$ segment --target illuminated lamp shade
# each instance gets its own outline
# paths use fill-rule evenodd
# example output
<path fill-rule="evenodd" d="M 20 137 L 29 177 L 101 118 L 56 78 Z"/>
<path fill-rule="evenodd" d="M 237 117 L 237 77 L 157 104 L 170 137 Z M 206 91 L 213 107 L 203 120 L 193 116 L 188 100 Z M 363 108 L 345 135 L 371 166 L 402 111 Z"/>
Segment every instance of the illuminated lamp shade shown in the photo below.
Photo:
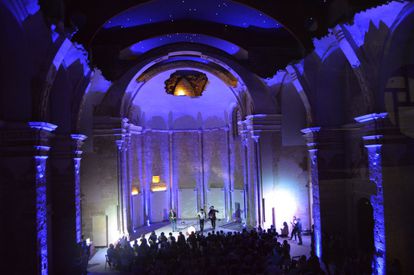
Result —
<path fill-rule="evenodd" d="M 160 183 L 160 176 L 152 176 L 152 183 Z"/>
<path fill-rule="evenodd" d="M 165 82 L 165 88 L 167 93 L 176 96 L 182 96 L 197 97 L 201 96 L 208 82 L 208 79 L 206 74 L 197 71 L 191 70 L 178 70 L 173 73 L 170 76 Z"/>
<path fill-rule="evenodd" d="M 162 183 L 157 183 L 159 184 L 152 184 L 151 189 L 152 192 L 157 192 L 166 191 L 167 189 L 167 188 L 166 184 Z"/>
<path fill-rule="evenodd" d="M 132 186 L 131 191 L 131 195 L 133 195 L 134 196 L 139 194 L 139 190 L 138 186 Z"/>

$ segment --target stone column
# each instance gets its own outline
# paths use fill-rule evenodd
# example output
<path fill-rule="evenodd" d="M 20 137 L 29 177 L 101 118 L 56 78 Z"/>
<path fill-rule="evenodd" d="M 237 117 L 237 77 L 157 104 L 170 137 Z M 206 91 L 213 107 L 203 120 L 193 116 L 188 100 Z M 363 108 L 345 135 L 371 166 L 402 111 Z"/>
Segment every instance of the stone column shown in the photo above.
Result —
<path fill-rule="evenodd" d="M 387 113 L 374 113 L 354 118 L 355 120 L 365 128 L 367 135 L 363 136 L 362 139 L 367 152 L 368 166 L 368 174 L 370 182 L 375 185 L 375 193 L 371 194 L 370 201 L 373 209 L 374 231 L 373 233 L 375 252 L 373 256 L 373 269 L 372 274 L 377 274 L 381 275 L 386 274 L 386 235 L 385 226 L 384 203 L 383 175 L 382 168 L 382 154 L 381 149 L 384 136 L 381 134 L 383 130 L 381 121 L 387 117 Z"/>
<path fill-rule="evenodd" d="M 117 117 L 99 117 L 94 117 L 93 150 L 84 154 L 83 159 L 85 169 L 82 169 L 82 192 L 85 196 L 86 200 L 82 200 L 82 215 L 84 232 L 85 236 L 90 237 L 95 245 L 104 246 L 117 241 L 121 234 L 128 234 L 128 214 L 127 212 L 130 193 L 128 190 L 128 179 L 126 161 L 126 146 L 125 139 L 129 135 L 128 120 Z"/>
<path fill-rule="evenodd" d="M 134 169 L 131 165 L 130 159 L 131 151 L 131 135 L 141 134 L 142 128 L 133 124 L 129 123 L 127 119 L 122 119 L 122 138 L 116 141 L 118 153 L 118 184 L 120 197 L 119 198 L 120 203 L 121 225 L 121 234 L 126 235 L 132 234 L 133 230 L 131 211 L 132 203 L 132 196 L 131 194 L 132 190 L 132 186 L 130 173 L 130 169 Z"/>
<path fill-rule="evenodd" d="M 206 186 L 204 168 L 204 138 L 203 131 L 199 129 L 198 133 L 199 141 L 198 139 L 199 145 L 200 165 L 200 182 L 198 187 L 197 187 L 200 200 L 200 208 L 202 208 L 206 211 L 208 212 L 207 208 L 206 193 L 208 186 Z"/>
<path fill-rule="evenodd" d="M 152 149 L 151 148 L 151 139 L 150 132 L 151 134 L 151 129 L 147 129 L 145 130 L 144 141 L 144 146 L 143 146 L 145 158 L 144 168 L 145 170 L 145 179 L 143 188 L 144 210 L 144 219 L 147 226 L 150 226 L 151 220 L 151 208 L 150 210 L 151 204 L 150 200 L 151 198 L 151 193 L 152 171 L 152 151 L 147 151 Z"/>
<path fill-rule="evenodd" d="M 82 235 L 82 230 L 81 207 L 81 195 L 80 176 L 81 156 L 82 152 L 80 149 L 86 137 L 85 135 L 77 134 L 72 134 L 71 136 L 73 140 L 76 144 L 73 161 L 74 161 L 75 177 L 75 195 L 76 229 L 76 236 L 77 242 L 81 241 Z"/>
<path fill-rule="evenodd" d="M 225 128 L 227 145 L 227 161 L 228 169 L 227 174 L 228 172 L 227 184 L 225 188 L 226 204 L 226 217 L 227 221 L 231 221 L 232 220 L 233 210 L 233 199 L 232 197 L 234 189 L 232 177 L 231 163 L 230 134 L 230 130 L 229 128 Z"/>
<path fill-rule="evenodd" d="M 254 147 L 254 143 L 249 132 L 246 128 L 246 124 L 243 120 L 243 130 L 241 131 L 242 139 L 244 150 L 244 154 L 246 174 L 245 179 L 245 199 L 246 203 L 245 207 L 246 211 L 246 225 L 249 227 L 254 227 L 258 226 L 259 215 L 257 201 L 257 182 L 258 182 L 255 161 L 256 159 L 254 155 L 255 151 Z"/>
<path fill-rule="evenodd" d="M 50 169 L 51 188 L 52 226 L 51 231 L 53 255 L 53 272 L 61 274 L 75 272 L 78 267 L 76 263 L 79 258 L 76 245 L 81 239 L 82 232 L 81 228 L 80 191 L 80 163 L 82 151 L 80 149 L 86 136 L 75 134 L 57 134 L 52 141 L 52 147 L 50 151 Z"/>
<path fill-rule="evenodd" d="M 174 209 L 175 207 L 174 185 L 173 157 L 174 157 L 173 154 L 173 131 L 169 131 L 168 133 L 169 145 L 169 205 L 170 209 Z"/>
<path fill-rule="evenodd" d="M 259 226 L 270 225 L 271 221 L 272 205 L 274 202 L 272 195 L 276 185 L 278 176 L 277 169 L 278 169 L 277 162 L 274 161 L 274 154 L 280 153 L 281 141 L 280 131 L 281 123 L 281 115 L 273 114 L 259 114 L 248 116 L 243 123 L 242 138 L 247 150 L 246 157 L 247 161 L 248 181 L 247 189 L 248 187 L 249 209 L 251 216 L 248 225 L 253 226 Z"/>
<path fill-rule="evenodd" d="M 129 199 L 130 192 L 128 193 L 128 186 L 126 163 L 127 157 L 126 157 L 128 145 L 128 138 L 124 136 L 123 139 L 116 141 L 117 149 L 118 187 L 119 214 L 120 220 L 120 226 L 119 230 L 121 235 L 125 235 L 128 234 L 127 218 L 128 216 L 127 211 Z"/>
<path fill-rule="evenodd" d="M 127 153 L 127 164 L 128 192 L 127 190 L 128 198 L 128 208 L 127 229 L 130 236 L 133 233 L 137 225 L 136 222 L 136 215 L 138 215 L 138 206 L 134 197 L 141 194 L 133 195 L 132 190 L 133 185 L 137 187 L 137 180 L 139 180 L 137 176 L 137 171 L 139 171 L 139 164 L 134 160 L 137 156 L 138 152 L 137 145 L 137 141 L 142 133 L 142 127 L 131 124 L 127 124 L 127 128 L 129 135 L 128 139 L 129 143 Z"/>
<path fill-rule="evenodd" d="M 14 263 L 18 259 L 24 259 L 24 264 L 9 266 L 17 274 L 49 274 L 51 270 L 50 224 L 49 190 L 50 186 L 47 162 L 50 145 L 51 134 L 57 126 L 44 122 L 15 123 L 0 122 L 0 129 L 0 214 L 4 222 L 1 227 L 0 240 L 5 249 L 1 255 L 3 263 Z"/>
<path fill-rule="evenodd" d="M 321 224 L 320 203 L 320 199 L 318 167 L 318 157 L 317 159 L 318 150 L 316 146 L 316 134 L 320 131 L 320 127 L 315 127 L 311 128 L 308 128 L 301 130 L 307 140 L 307 144 L 309 155 L 310 179 L 310 202 L 312 211 L 311 214 L 311 223 L 313 226 L 314 242 L 314 248 L 316 254 L 320 259 L 322 256 L 322 229 Z"/>
<path fill-rule="evenodd" d="M 376 268 L 377 274 L 386 274 L 385 263 L 385 255 L 386 245 L 385 228 L 384 205 L 384 200 L 382 178 L 382 167 L 381 144 L 374 143 L 372 144 L 365 144 L 368 155 L 368 172 L 370 181 L 374 183 L 376 188 L 376 194 L 371 195 L 370 201 L 373 208 L 374 230 L 374 244 L 376 253 L 374 256 L 374 267 Z M 365 136 L 364 139 L 366 141 L 379 138 L 378 136 Z"/>

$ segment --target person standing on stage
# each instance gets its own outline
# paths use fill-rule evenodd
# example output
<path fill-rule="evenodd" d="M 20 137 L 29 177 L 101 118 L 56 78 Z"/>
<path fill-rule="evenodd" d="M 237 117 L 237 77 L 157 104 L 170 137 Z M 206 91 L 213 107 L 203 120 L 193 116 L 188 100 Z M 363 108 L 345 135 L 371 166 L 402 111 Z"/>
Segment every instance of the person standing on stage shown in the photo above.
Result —
<path fill-rule="evenodd" d="M 204 223 L 206 215 L 206 214 L 203 209 L 202 207 L 199 212 L 198 211 L 197 215 L 199 219 L 200 228 L 200 232 L 203 232 L 204 228 Z"/>
<path fill-rule="evenodd" d="M 293 221 L 291 222 L 292 228 L 290 240 L 294 239 L 293 238 L 293 236 L 296 242 L 297 230 L 297 220 L 296 216 L 293 216 Z"/>
<path fill-rule="evenodd" d="M 177 216 L 176 212 L 172 209 L 170 209 L 169 215 L 169 219 L 171 223 L 172 227 L 172 231 L 175 232 L 177 229 Z"/>
<path fill-rule="evenodd" d="M 214 209 L 214 206 L 211 206 L 208 214 L 209 218 L 211 221 L 211 223 L 213 231 L 215 230 L 216 224 L 216 213 L 220 211 Z"/>
<path fill-rule="evenodd" d="M 297 219 L 296 229 L 296 233 L 298 237 L 299 243 L 298 241 L 298 245 L 302 245 L 302 235 L 301 237 L 302 229 L 302 224 L 300 218 Z"/>

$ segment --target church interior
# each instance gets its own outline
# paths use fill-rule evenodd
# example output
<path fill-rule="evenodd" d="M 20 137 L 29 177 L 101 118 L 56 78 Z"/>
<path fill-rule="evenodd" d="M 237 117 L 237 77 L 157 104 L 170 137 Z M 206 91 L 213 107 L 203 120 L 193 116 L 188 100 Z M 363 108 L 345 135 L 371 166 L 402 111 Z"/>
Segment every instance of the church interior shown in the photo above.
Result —
<path fill-rule="evenodd" d="M 88 0 L 0 0 L 0 80 L 0 166 L 1 242 L 7 249 L 2 249 L 1 262 L 11 263 L 24 258 L 8 274 L 76 274 L 76 244 L 87 238 L 97 247 L 105 247 L 148 226 L 168 221 L 170 208 L 175 210 L 179 221 L 195 220 L 197 211 L 215 206 L 220 224 L 235 223 L 244 228 L 281 228 L 295 216 L 300 218 L 304 234 L 312 235 L 312 249 L 320 260 L 328 261 L 333 253 L 345 255 L 347 251 L 368 253 L 371 263 L 369 274 L 413 274 L 414 223 L 412 212 L 414 205 L 414 4 L 410 1 L 302 0 L 279 1 L 223 0 Z M 342 244 L 333 251 L 330 241 L 333 237 Z"/>

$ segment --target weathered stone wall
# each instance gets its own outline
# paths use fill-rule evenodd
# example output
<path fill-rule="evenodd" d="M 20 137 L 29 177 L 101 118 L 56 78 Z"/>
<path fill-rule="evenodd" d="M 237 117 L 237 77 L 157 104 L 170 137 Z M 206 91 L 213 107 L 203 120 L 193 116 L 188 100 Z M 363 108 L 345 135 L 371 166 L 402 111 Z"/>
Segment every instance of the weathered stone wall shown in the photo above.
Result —
<path fill-rule="evenodd" d="M 171 206 L 177 209 L 179 218 L 194 218 L 197 208 L 212 205 L 219 209 L 223 219 L 227 213 L 231 217 L 234 213 L 226 212 L 225 201 L 231 202 L 233 212 L 235 211 L 235 200 L 231 199 L 230 182 L 234 181 L 234 189 L 243 190 L 244 186 L 243 154 L 239 138 L 233 139 L 224 128 L 215 130 L 197 131 L 178 131 L 170 132 L 166 131 L 148 130 L 140 135 L 132 136 L 129 154 L 131 155 L 129 167 L 131 184 L 139 187 L 140 193 L 132 199 L 132 210 L 133 227 L 137 227 L 146 222 L 145 212 L 148 214 L 148 218 L 152 223 L 168 219 L 167 211 Z M 152 176 L 160 176 L 160 182 L 166 184 L 167 191 L 151 192 Z M 244 211 L 244 201 L 238 198 L 241 210 Z M 205 205 L 202 205 L 204 197 Z"/>
<path fill-rule="evenodd" d="M 230 141 L 232 145 L 233 145 L 231 153 L 231 159 L 232 163 L 231 164 L 233 177 L 234 189 L 238 189 L 240 190 L 244 189 L 245 179 L 245 172 L 244 153 L 244 149 L 239 136 L 238 136 L 233 139 L 231 136 Z"/>
<path fill-rule="evenodd" d="M 114 137 L 94 137 L 94 149 L 93 153 L 88 153 L 84 155 L 82 163 L 86 169 L 81 169 L 81 180 L 82 184 L 81 188 L 82 200 L 82 217 L 83 233 L 86 238 L 91 238 L 95 246 L 105 246 L 117 240 L 119 234 L 118 232 L 120 223 L 118 215 L 118 180 L 117 157 L 117 149 Z M 93 228 L 93 224 L 99 226 L 99 228 Z M 94 220 L 99 220 L 99 222 L 94 222 Z"/>
<path fill-rule="evenodd" d="M 209 189 L 210 188 L 223 188 L 228 181 L 229 172 L 228 165 L 228 153 L 226 132 L 223 130 L 214 130 L 210 131 L 205 131 L 203 141 L 204 169 L 205 181 Z"/>
<path fill-rule="evenodd" d="M 200 157 L 199 132 L 174 132 L 173 135 L 173 175 L 174 185 L 181 189 L 193 189 L 197 187 L 197 183 L 200 181 L 201 163 L 200 165 L 201 155 Z"/>
<path fill-rule="evenodd" d="M 308 172 L 307 161 L 307 151 L 304 145 L 299 145 L 297 146 L 283 146 L 281 149 L 278 174 L 279 181 L 276 184 L 276 190 L 286 190 L 291 196 L 295 202 L 296 207 L 295 211 L 290 211 L 290 209 L 283 209 L 276 218 L 276 224 L 277 228 L 281 228 L 284 221 L 288 222 L 292 219 L 291 214 L 301 219 L 303 228 L 304 230 L 309 229 L 311 225 L 310 216 Z"/>

